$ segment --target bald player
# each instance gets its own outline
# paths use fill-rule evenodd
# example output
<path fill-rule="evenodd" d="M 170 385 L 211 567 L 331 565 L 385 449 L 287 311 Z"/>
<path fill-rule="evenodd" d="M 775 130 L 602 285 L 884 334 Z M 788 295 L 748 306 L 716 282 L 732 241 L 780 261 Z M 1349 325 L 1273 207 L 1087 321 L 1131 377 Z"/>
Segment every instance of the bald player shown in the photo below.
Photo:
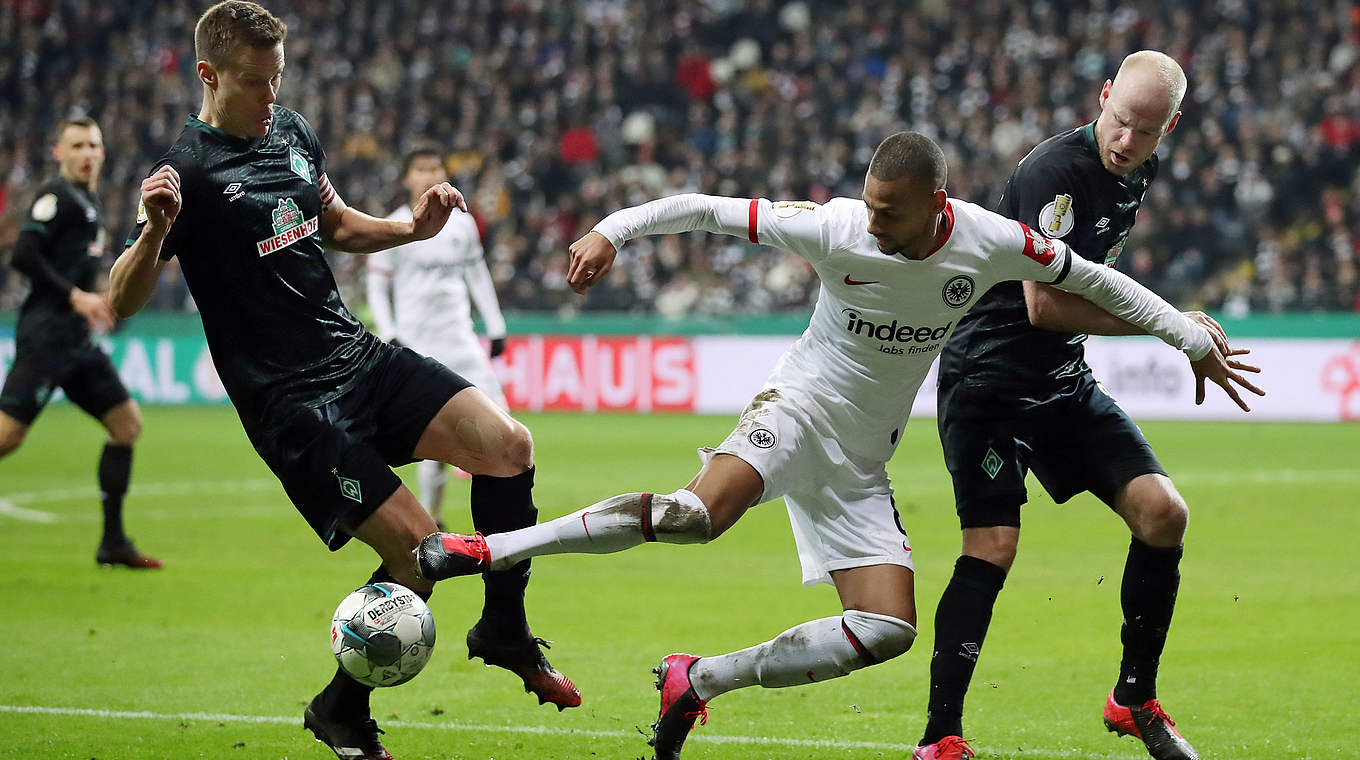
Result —
<path fill-rule="evenodd" d="M 1177 592 L 1188 508 L 1137 426 L 1099 384 L 1082 358 L 1085 335 L 1133 335 L 1145 332 L 1083 298 L 1037 282 L 1002 282 L 993 287 L 961 321 L 941 354 L 938 423 L 963 535 L 962 553 L 936 611 L 928 725 L 914 756 L 918 760 L 966 760 L 975 754 L 962 738 L 962 706 L 999 592 L 1016 555 L 1026 472 L 1031 469 L 1056 503 L 1090 490 L 1127 523 L 1132 535 L 1121 591 L 1123 655 L 1118 680 L 1103 709 L 1107 729 L 1141 739 L 1158 760 L 1194 760 L 1197 756 L 1156 699 L 1155 681 Z M 1113 81 L 1106 80 L 1099 94 L 1100 116 L 1093 122 L 1045 140 L 1020 162 L 1007 182 L 997 210 L 1099 264 L 1114 266 L 1127 240 L 1148 185 L 1158 175 L 1157 145 L 1177 125 L 1187 80 L 1178 63 L 1161 52 L 1141 51 L 1127 56 Z M 1227 357 L 1246 351 L 1230 351 L 1221 327 L 1207 315 L 1188 311 L 1185 316 L 1206 328 Z M 1235 369 L 1256 370 L 1231 359 Z"/>

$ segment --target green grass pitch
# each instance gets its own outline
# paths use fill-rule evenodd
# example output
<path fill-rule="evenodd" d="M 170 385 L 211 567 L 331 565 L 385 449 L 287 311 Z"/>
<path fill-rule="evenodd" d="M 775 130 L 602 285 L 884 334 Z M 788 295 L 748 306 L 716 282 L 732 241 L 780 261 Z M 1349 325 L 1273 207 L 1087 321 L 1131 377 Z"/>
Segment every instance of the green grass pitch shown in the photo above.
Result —
<path fill-rule="evenodd" d="M 23 449 L 0 464 L 0 758 L 331 758 L 300 726 L 303 705 L 334 671 L 326 639 L 331 610 L 375 567 L 374 554 L 356 543 L 333 556 L 315 539 L 249 446 L 231 409 L 148 408 L 127 509 L 129 533 L 168 566 L 157 574 L 98 569 L 93 560 L 99 522 L 93 476 L 101 431 L 72 407 L 61 404 L 43 413 Z M 1160 696 L 1205 759 L 1352 758 L 1360 756 L 1360 563 L 1349 543 L 1360 536 L 1360 426 L 1148 423 L 1144 428 L 1192 507 L 1178 611 L 1162 666 Z M 562 556 L 537 559 L 528 603 L 536 632 L 554 642 L 550 657 L 583 690 L 584 706 L 561 713 L 523 694 L 514 676 L 467 661 L 463 635 L 480 610 L 480 585 L 471 579 L 442 583 L 432 603 L 440 642 L 426 671 L 408 685 L 375 693 L 374 712 L 400 759 L 637 758 L 658 703 L 649 670 L 669 651 L 717 654 L 767 639 L 793 624 L 839 611 L 831 588 L 803 589 L 783 506 L 762 505 L 721 540 L 703 547 L 646 546 L 614 556 Z M 1118 664 L 1119 583 L 1128 537 L 1123 524 L 1089 495 L 1055 506 L 1033 482 L 1019 558 L 1000 599 L 965 715 L 967 733 L 983 758 L 1143 758 L 1142 746 L 1104 732 L 1099 713 Z M 832 682 L 794 689 L 737 691 L 714 701 L 708 726 L 697 729 L 685 751 L 687 759 L 906 758 L 923 725 L 934 606 L 958 552 L 957 522 L 932 420 L 917 420 L 889 467 L 915 552 L 921 638 L 907 656 Z M 679 488 L 697 468 L 694 447 L 722 439 L 731 417 L 525 415 L 538 444 L 537 502 L 546 519 L 619 492 Z M 467 484 L 451 480 L 447 509 L 465 529 Z"/>

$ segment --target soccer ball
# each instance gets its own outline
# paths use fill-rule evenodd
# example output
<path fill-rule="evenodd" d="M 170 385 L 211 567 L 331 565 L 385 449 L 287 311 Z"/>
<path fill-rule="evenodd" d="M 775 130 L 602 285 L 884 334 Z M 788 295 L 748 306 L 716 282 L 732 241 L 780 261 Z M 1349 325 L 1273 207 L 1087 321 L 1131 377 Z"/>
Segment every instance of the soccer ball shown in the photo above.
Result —
<path fill-rule="evenodd" d="M 332 650 L 341 667 L 356 681 L 374 687 L 394 686 L 404 683 L 417 675 L 429 660 L 435 641 L 435 626 L 432 614 L 425 602 L 411 590 L 395 583 L 380 582 L 363 586 L 347 596 L 336 609 L 331 625 L 330 637 Z"/>

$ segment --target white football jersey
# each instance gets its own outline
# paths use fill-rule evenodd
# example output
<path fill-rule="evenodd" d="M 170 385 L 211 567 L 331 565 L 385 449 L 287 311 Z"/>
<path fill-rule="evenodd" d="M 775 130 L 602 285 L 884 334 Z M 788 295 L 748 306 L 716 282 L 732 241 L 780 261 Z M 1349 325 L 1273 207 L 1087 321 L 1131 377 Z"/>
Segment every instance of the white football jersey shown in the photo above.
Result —
<path fill-rule="evenodd" d="M 367 258 L 369 302 L 374 314 L 376 333 L 385 340 L 394 337 L 418 351 L 435 357 L 464 351 L 478 344 L 470 309 L 474 304 L 485 325 L 487 335 L 494 338 L 506 336 L 506 326 L 485 261 L 476 222 L 470 214 L 455 209 L 441 231 L 429 239 L 413 242 L 371 255 Z M 386 218 L 410 222 L 412 215 L 409 206 L 402 206 Z M 390 279 L 391 299 L 389 303 L 387 284 Z"/>
<path fill-rule="evenodd" d="M 896 448 L 916 394 L 960 317 L 994 284 L 1008 280 L 1058 281 L 1065 275 L 1071 256 L 1065 245 L 1032 233 L 1023 225 L 966 202 L 949 198 L 946 208 L 948 228 L 944 243 L 922 261 L 882 253 L 868 231 L 867 207 L 860 199 L 838 198 L 823 204 L 751 200 L 749 238 L 754 241 L 793 252 L 813 264 L 822 284 L 808 329 L 777 363 L 766 384 L 797 395 L 820 411 L 840 437 L 841 447 L 860 455 L 886 461 Z"/>
<path fill-rule="evenodd" d="M 1209 334 L 1130 277 L 1073 255 L 1061 240 L 1051 240 L 1019 223 L 962 200 L 948 199 L 945 211 L 948 227 L 944 242 L 922 261 L 882 253 L 868 230 L 868 210 L 861 199 L 836 198 L 823 205 L 807 202 L 777 202 L 687 194 L 674 196 L 615 212 L 594 227 L 617 248 L 638 235 L 672 233 L 699 229 L 744 237 L 752 242 L 787 250 L 812 263 L 822 284 L 809 327 L 777 363 L 767 383 L 821 416 L 847 452 L 886 462 L 895 449 L 919 387 L 963 314 L 996 283 L 1009 280 L 1034 280 L 1085 296 L 1097 305 L 1200 359 L 1213 348 Z"/>

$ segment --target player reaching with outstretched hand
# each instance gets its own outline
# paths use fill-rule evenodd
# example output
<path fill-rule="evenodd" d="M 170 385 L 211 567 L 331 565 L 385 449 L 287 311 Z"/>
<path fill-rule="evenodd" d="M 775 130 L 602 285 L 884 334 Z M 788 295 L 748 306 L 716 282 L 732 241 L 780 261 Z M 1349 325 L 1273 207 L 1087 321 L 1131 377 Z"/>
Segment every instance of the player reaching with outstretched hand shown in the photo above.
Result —
<path fill-rule="evenodd" d="M 279 479 L 292 502 L 325 544 L 334 551 L 355 537 L 372 547 L 383 562 L 370 581 L 395 581 L 428 598 L 433 585 L 416 574 L 411 552 L 437 526 L 390 467 L 423 458 L 452 463 L 473 474 L 472 511 L 476 529 L 494 532 L 534 525 L 532 440 L 529 431 L 469 383 L 430 358 L 384 343 L 367 331 L 342 303 L 322 247 L 366 253 L 434 236 L 455 208 L 467 209 L 460 193 L 445 181 L 428 188 L 414 203 L 410 221 L 381 220 L 348 207 L 330 184 L 318 136 L 302 116 L 275 103 L 284 68 L 285 24 L 257 4 L 231 0 L 209 7 L 194 30 L 197 71 L 203 87 L 202 110 L 190 118 L 180 136 L 142 185 L 138 228 L 111 272 L 112 307 L 123 317 L 139 310 L 152 293 L 164 261 L 177 256 L 198 309 L 215 365 L 254 448 Z M 468 634 L 469 653 L 516 673 L 539 698 L 561 708 L 580 704 L 579 691 L 547 662 L 526 621 L 523 600 L 530 567 L 523 561 L 487 574 L 483 616 Z M 306 706 L 303 725 L 344 760 L 388 760 L 369 708 L 370 689 L 337 669 L 334 679 Z"/>
<path fill-rule="evenodd" d="M 917 635 L 911 545 L 895 509 L 885 465 L 896 448 L 919 385 L 962 314 L 993 284 L 1007 280 L 1039 280 L 1084 296 L 1189 354 L 1194 372 L 1224 386 L 1241 381 L 1208 332 L 1141 286 L 1114 270 L 1092 264 L 1025 226 L 945 194 L 946 166 L 941 148 L 922 134 L 902 132 L 883 140 L 870 163 L 861 199 L 836 198 L 823 205 L 683 194 L 615 212 L 572 246 L 568 282 L 581 293 L 607 274 L 621 245 L 637 236 L 701 230 L 731 235 L 798 254 L 816 269 L 822 285 L 809 328 L 781 358 L 732 433 L 715 449 L 702 449 L 703 468 L 684 488 L 668 493 L 630 493 L 613 497 L 539 526 L 494 536 L 437 534 L 423 540 L 417 554 L 422 575 L 434 579 L 498 569 L 534 556 L 559 553 L 610 553 L 648 542 L 703 543 L 720 536 L 754 505 L 784 496 L 799 552 L 804 584 L 833 583 L 843 606 L 842 614 L 800 624 L 754 647 L 718 656 L 669 655 L 656 670 L 662 702 L 650 741 L 659 760 L 678 758 L 688 733 L 711 699 L 734 688 L 798 686 L 837 677 L 906 653 Z"/>

